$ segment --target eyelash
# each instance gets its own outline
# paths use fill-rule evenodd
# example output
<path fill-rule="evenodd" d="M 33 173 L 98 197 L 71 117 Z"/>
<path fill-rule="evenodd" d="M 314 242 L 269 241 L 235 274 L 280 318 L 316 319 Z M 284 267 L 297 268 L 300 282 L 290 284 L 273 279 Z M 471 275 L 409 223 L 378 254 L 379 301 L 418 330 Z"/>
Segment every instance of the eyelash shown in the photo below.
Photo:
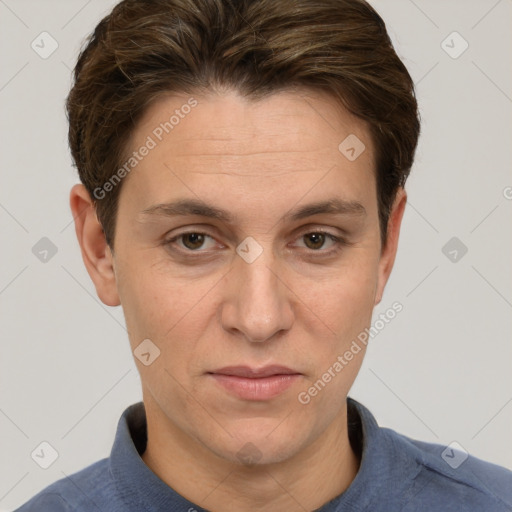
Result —
<path fill-rule="evenodd" d="M 322 234 L 326 236 L 334 242 L 335 246 L 334 248 L 328 251 L 305 249 L 309 252 L 316 256 L 323 257 L 329 257 L 339 252 L 342 247 L 350 245 L 344 238 L 343 238 L 321 229 L 317 229 L 303 234 L 298 237 L 299 239 L 312 234 Z M 171 246 L 177 241 L 183 237 L 189 235 L 194 234 L 206 236 L 214 239 L 214 237 L 206 233 L 198 231 L 187 231 L 179 234 L 168 240 L 164 240 L 163 245 L 166 246 Z M 199 250 L 194 251 L 189 249 L 178 249 L 170 247 L 171 249 L 182 254 L 186 254 L 187 256 L 198 257 L 193 253 L 197 253 L 200 255 L 207 252 Z"/>

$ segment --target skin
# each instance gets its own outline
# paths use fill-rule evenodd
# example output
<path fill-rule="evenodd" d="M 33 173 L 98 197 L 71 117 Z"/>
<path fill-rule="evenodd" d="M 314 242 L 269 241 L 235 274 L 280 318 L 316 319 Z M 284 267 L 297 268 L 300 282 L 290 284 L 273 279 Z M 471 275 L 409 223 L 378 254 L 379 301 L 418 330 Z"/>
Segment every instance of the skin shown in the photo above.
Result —
<path fill-rule="evenodd" d="M 282 91 L 257 102 L 247 100 L 230 90 L 193 96 L 199 104 L 123 179 L 113 253 L 107 245 L 90 198 L 82 185 L 73 186 L 70 201 L 83 258 L 101 300 L 109 306 L 123 306 L 132 350 L 148 337 L 162 351 L 148 367 L 135 358 L 141 377 L 148 424 L 148 445 L 142 459 L 160 478 L 187 499 L 211 511 L 300 511 L 316 509 L 346 490 L 358 472 L 359 462 L 348 442 L 346 398 L 360 368 L 365 350 L 360 351 L 306 406 L 297 397 L 319 379 L 350 346 L 359 333 L 370 326 L 372 310 L 379 303 L 394 262 L 406 197 L 404 189 L 398 191 L 390 216 L 386 244 L 381 246 L 378 216 L 374 150 L 367 125 L 325 94 L 306 89 Z M 206 373 L 228 365 L 246 365 L 258 368 L 280 363 L 302 374 L 287 391 L 267 401 L 249 401 L 232 396 Z M 180 198 L 198 198 L 231 212 L 233 224 L 201 216 L 174 217 L 142 214 L 143 209 Z M 149 106 L 127 145 L 130 151 L 140 147 L 155 128 L 189 100 L 189 95 L 168 95 Z M 297 221 L 280 220 L 291 208 L 334 197 L 362 204 L 365 214 L 320 214 Z M 352 163 L 337 148 L 349 134 L 355 134 L 367 147 Z M 236 247 L 250 235 L 264 251 L 250 264 L 237 254 Z M 236 454 L 247 442 L 256 446 L 259 459 L 253 464 L 243 463 Z M 327 236 L 323 243 L 313 236 L 319 229 L 345 238 L 348 244 L 338 246 Z M 185 236 L 166 246 L 163 242 L 185 232 L 208 234 L 203 243 Z"/>

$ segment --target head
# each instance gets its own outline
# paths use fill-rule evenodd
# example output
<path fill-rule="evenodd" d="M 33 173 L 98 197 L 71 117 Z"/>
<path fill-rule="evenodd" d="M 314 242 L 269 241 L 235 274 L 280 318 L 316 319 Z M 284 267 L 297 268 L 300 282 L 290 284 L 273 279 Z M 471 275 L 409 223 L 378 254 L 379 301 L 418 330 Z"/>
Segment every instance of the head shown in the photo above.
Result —
<path fill-rule="evenodd" d="M 132 349 L 153 355 L 135 359 L 140 370 L 146 406 L 157 416 L 216 456 L 237 462 L 237 453 L 247 442 L 262 448 L 262 463 L 287 459 L 313 443 L 343 409 L 344 401 L 361 365 L 364 347 L 329 382 L 307 405 L 297 398 L 334 365 L 371 321 L 372 310 L 381 299 L 394 262 L 406 196 L 404 186 L 412 164 L 420 127 L 411 77 L 393 49 L 382 20 L 366 2 L 355 0 L 155 0 L 125 0 L 100 22 L 78 59 L 74 84 L 67 101 L 70 146 L 82 184 L 72 189 L 71 202 L 84 261 L 103 303 L 123 306 Z M 214 377 L 219 368 L 242 365 L 257 368 L 279 364 L 298 374 L 287 389 L 267 398 L 243 398 L 227 389 Z"/>

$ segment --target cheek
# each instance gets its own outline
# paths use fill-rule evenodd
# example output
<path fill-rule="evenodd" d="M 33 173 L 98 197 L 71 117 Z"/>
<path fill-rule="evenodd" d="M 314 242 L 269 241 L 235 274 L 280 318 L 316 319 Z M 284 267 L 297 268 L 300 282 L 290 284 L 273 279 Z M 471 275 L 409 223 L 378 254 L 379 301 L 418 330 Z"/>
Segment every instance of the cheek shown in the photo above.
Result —
<path fill-rule="evenodd" d="M 336 270 L 327 278 L 316 284 L 310 283 L 312 292 L 308 296 L 308 304 L 311 308 L 338 336 L 342 340 L 346 340 L 364 328 L 371 320 L 378 275 L 377 259 L 370 254 L 360 251 L 353 256 L 346 264 Z"/>
<path fill-rule="evenodd" d="M 226 270 L 199 273 L 186 268 L 180 271 L 176 266 L 171 266 L 157 249 L 146 250 L 123 252 L 128 256 L 116 265 L 119 292 L 133 349 L 144 339 L 149 338 L 168 353 L 172 341 L 172 354 L 162 354 L 175 367 L 177 360 L 184 364 L 207 334 L 222 331 L 222 326 L 211 324 L 218 322 L 224 302 L 235 292 L 223 289 L 231 278 L 236 280 L 236 275 L 232 274 L 223 280 L 222 275 Z M 299 272 L 291 268 L 283 269 L 283 279 L 292 291 L 287 297 L 294 311 L 294 331 L 302 334 L 299 338 L 325 339 L 324 358 L 331 357 L 368 325 L 371 320 L 377 277 L 377 263 L 376 250 L 369 244 L 350 250 L 340 263 L 329 268 L 309 268 L 307 272 Z"/>
<path fill-rule="evenodd" d="M 339 411 L 339 398 L 347 395 L 362 365 L 367 345 L 358 338 L 371 323 L 377 275 L 371 264 L 358 267 L 352 267 L 351 271 L 343 272 L 318 288 L 311 298 L 311 314 L 305 325 L 317 325 L 309 333 L 309 344 L 304 347 L 304 352 L 309 354 L 308 358 L 312 361 L 311 371 L 302 388 L 300 397 L 308 402 L 306 406 L 310 412 L 314 410 L 321 411 L 316 416 L 327 422 L 331 421 Z M 328 326 L 328 330 L 321 325 Z M 321 333 L 328 333 L 324 337 Z"/>
<path fill-rule="evenodd" d="M 135 258 L 128 264 L 124 263 L 119 271 L 118 288 L 133 349 L 143 339 L 149 338 L 161 348 L 163 356 L 172 339 L 172 358 L 179 359 L 184 353 L 192 351 L 199 336 L 204 330 L 207 313 L 206 309 L 209 299 L 208 295 L 218 278 L 212 275 L 201 279 L 192 279 L 169 272 L 158 262 L 154 263 L 143 258 Z"/>

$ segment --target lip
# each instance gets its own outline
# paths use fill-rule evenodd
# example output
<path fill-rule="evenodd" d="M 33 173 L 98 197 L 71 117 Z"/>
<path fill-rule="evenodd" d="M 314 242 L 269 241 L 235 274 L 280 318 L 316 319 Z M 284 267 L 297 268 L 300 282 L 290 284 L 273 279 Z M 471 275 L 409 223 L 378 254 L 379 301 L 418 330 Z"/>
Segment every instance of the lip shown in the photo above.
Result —
<path fill-rule="evenodd" d="M 259 368 L 252 368 L 248 366 L 229 366 L 215 370 L 209 373 L 231 376 L 250 378 L 262 378 L 277 375 L 287 375 L 298 374 L 300 373 L 287 367 L 279 365 L 269 365 Z"/>
<path fill-rule="evenodd" d="M 303 375 L 298 372 L 287 367 L 278 365 L 270 365 L 260 368 L 253 368 L 246 366 L 235 366 L 225 367 L 208 373 L 217 383 L 230 393 L 244 400 L 262 401 L 271 399 L 283 393 L 299 379 Z"/>

